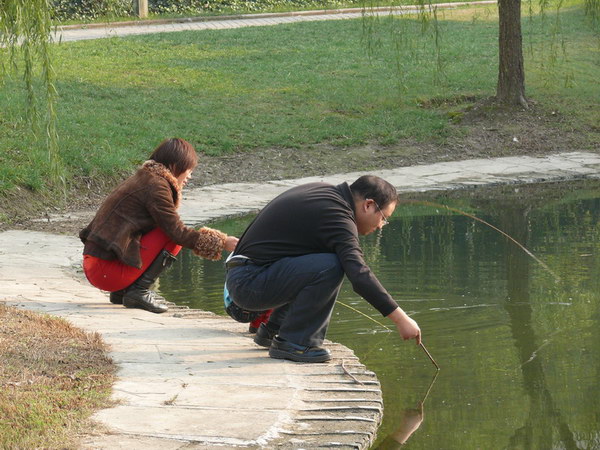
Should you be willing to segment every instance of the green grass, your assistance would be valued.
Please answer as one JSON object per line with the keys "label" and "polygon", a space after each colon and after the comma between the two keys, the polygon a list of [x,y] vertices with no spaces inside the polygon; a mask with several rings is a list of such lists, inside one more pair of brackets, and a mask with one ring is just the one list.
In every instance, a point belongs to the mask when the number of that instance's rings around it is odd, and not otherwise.
{"label": "green grass", "polygon": [[[299,149],[321,142],[344,147],[375,143],[391,145],[405,139],[443,142],[454,130],[447,102],[459,103],[452,108],[463,108],[468,99],[494,96],[497,77],[497,15],[494,8],[448,11],[441,23],[443,76],[437,83],[432,41],[419,37],[420,24],[415,19],[379,19],[370,34],[364,32],[363,20],[319,22],[231,30],[170,33],[59,44],[53,50],[59,97],[58,111],[60,147],[68,178],[117,178],[142,161],[163,137],[180,136],[192,142],[201,153],[219,155],[254,148],[282,147]],[[598,36],[586,25],[581,7],[562,11],[563,36],[567,44],[568,61],[557,60],[550,68],[552,30],[535,19],[525,43],[532,41],[533,56],[527,54],[527,94],[546,107],[559,109],[576,126],[591,128],[600,122],[598,107]],[[43,192],[48,171],[43,139],[32,139],[28,124],[21,118],[25,101],[19,80],[7,78],[1,92],[0,109],[0,193],[12,192],[17,187]],[[396,54],[394,42],[405,35],[406,44]],[[374,52],[367,56],[367,40],[373,44]],[[565,87],[563,77],[574,77]]]}

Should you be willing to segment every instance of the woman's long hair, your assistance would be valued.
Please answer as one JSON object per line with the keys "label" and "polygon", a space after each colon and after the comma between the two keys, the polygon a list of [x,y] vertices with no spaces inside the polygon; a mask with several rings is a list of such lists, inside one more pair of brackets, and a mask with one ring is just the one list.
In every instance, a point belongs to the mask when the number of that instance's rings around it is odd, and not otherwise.
{"label": "woman's long hair", "polygon": [[176,177],[190,169],[194,169],[198,163],[198,157],[194,148],[189,142],[179,138],[171,138],[163,141],[153,152],[149,159],[153,160],[166,166]]}

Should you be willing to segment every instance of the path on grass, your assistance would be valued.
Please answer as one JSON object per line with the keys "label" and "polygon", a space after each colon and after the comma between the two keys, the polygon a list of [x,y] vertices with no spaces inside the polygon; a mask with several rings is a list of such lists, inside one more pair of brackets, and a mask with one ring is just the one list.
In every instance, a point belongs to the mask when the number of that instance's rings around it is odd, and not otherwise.
{"label": "path on grass", "polygon": [[[397,15],[413,13],[419,10],[420,6],[401,6],[403,7],[361,8],[289,12],[284,13],[248,14],[229,16],[211,16],[176,19],[118,22],[103,24],[77,25],[59,27],[53,35],[53,41],[75,41],[123,36],[170,32],[229,29],[256,26],[268,26],[280,24],[316,21],[351,19],[361,18],[364,14],[384,16],[392,14]],[[449,9],[463,6],[488,5],[496,4],[496,0],[485,0],[485,1],[442,3],[434,5],[439,9]]]}
{"label": "path on grass", "polygon": [[[333,356],[332,362],[320,364],[302,364],[270,359],[265,350],[254,344],[244,325],[211,313],[181,309],[159,315],[111,304],[107,295],[86,283],[81,272],[81,242],[74,236],[12,230],[0,233],[0,303],[59,316],[88,331],[99,332],[111,348],[111,355],[119,369],[113,391],[114,407],[100,411],[94,417],[102,427],[83,439],[82,447],[98,449],[271,448],[368,448],[375,438],[383,410],[381,391],[376,374],[366,369],[347,347],[327,342]],[[600,178],[600,154],[573,152],[539,157],[515,157],[447,162],[371,172],[390,180],[401,192],[464,188],[479,185],[549,181],[588,177]],[[181,213],[186,223],[201,223],[215,218],[243,213],[262,207],[272,198],[290,187],[310,181],[344,182],[356,179],[358,172],[337,175],[257,183],[237,183],[208,186],[185,190]],[[95,211],[80,211],[80,218],[90,219]],[[70,217],[55,216],[48,219],[59,222]]]}

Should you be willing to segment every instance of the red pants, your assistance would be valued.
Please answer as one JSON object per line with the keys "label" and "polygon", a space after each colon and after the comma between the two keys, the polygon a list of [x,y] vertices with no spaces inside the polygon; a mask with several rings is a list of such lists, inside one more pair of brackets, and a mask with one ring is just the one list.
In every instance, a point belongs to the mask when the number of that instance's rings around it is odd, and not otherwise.
{"label": "red pants", "polygon": [[269,321],[268,320],[272,312],[272,309],[269,309],[254,320],[250,323],[250,327],[258,329],[261,323],[265,323]]}
{"label": "red pants", "polygon": [[83,268],[85,274],[89,282],[94,286],[102,290],[113,292],[126,288],[135,282],[145,271],[163,249],[175,256],[179,253],[182,247],[172,242],[161,229],[157,228],[142,236],[140,241],[141,247],[140,255],[142,260],[142,267],[139,269],[135,267],[126,265],[117,259],[113,260],[105,260],[89,255],[84,255]]}

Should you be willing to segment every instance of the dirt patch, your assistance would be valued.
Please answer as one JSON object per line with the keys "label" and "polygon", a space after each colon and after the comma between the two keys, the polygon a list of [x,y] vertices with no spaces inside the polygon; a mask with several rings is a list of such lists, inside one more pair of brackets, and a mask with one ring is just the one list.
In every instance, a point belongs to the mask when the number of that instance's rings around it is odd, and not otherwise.
{"label": "dirt patch", "polygon": [[[441,108],[445,111],[452,128],[449,139],[433,138],[425,142],[405,140],[391,146],[367,145],[352,147],[340,147],[323,144],[298,149],[286,148],[261,148],[219,157],[202,156],[198,167],[188,187],[235,182],[254,182],[351,172],[363,172],[447,161],[508,156],[541,156],[561,152],[579,151],[600,152],[600,129],[585,128],[571,122],[557,111],[548,111],[531,102],[529,110],[516,110],[498,107],[492,99],[475,102],[471,98],[433,100],[423,104],[423,108]],[[119,180],[87,180],[75,180],[73,191],[62,207],[54,206],[56,202],[36,196],[24,190],[17,191],[0,209],[0,213],[9,219],[0,228],[26,229],[62,233],[75,233],[85,225],[88,219],[74,214],[72,220],[59,223],[44,221],[44,217],[59,213],[73,213],[83,210],[95,210],[105,196]]]}

